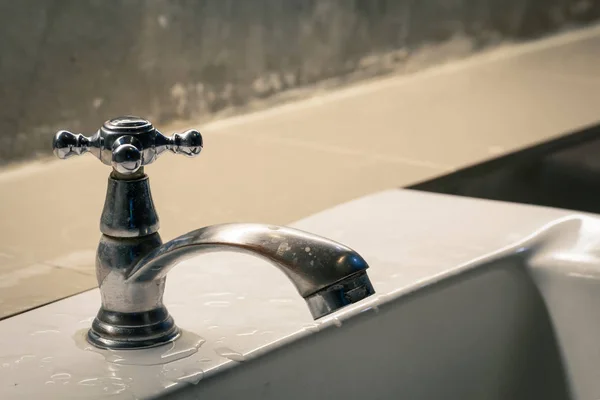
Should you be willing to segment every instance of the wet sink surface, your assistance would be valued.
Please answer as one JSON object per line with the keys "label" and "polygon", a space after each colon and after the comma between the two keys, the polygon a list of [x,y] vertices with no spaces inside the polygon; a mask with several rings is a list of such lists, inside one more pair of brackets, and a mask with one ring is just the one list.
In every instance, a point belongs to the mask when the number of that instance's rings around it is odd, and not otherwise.
{"label": "wet sink surface", "polygon": [[[107,398],[241,398],[358,398],[555,399],[600,397],[600,392],[583,367],[600,366],[594,355],[599,346],[586,333],[593,332],[593,293],[596,265],[595,255],[598,220],[591,217],[570,217],[566,211],[398,190],[377,194],[332,209],[296,223],[295,227],[326,236],[355,248],[371,265],[369,272],[378,295],[315,322],[288,279],[265,262],[240,255],[220,253],[191,260],[172,271],[164,302],[187,335],[173,347],[125,354],[90,351],[81,338],[99,307],[99,293],[94,290],[0,322],[0,398]],[[562,292],[573,302],[560,302]],[[578,342],[591,351],[586,356]]]}

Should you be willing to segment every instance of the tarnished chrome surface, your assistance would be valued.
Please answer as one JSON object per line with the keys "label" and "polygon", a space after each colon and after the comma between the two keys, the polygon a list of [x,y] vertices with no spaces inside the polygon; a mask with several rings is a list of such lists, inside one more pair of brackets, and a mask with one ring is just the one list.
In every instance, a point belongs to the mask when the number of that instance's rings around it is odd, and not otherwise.
{"label": "tarnished chrome surface", "polygon": [[290,280],[307,303],[312,315],[316,319],[329,314],[347,305],[355,303],[373,294],[374,290],[366,273],[367,263],[358,253],[339,243],[292,228],[257,224],[226,224],[207,227],[190,232],[164,244],[158,234],[159,220],[153,202],[148,179],[142,167],[152,162],[166,149],[189,156],[198,155],[202,148],[202,136],[195,129],[168,139],[158,132],[149,121],[136,117],[128,116],[111,119],[91,138],[62,131],[57,132],[53,143],[55,154],[61,159],[91,151],[105,164],[113,166],[100,223],[101,237],[96,256],[96,273],[102,301],[102,305],[87,336],[90,343],[100,348],[125,349],[153,347],[178,339],[180,332],[162,301],[167,272],[178,263],[200,253],[226,250],[246,253],[263,258],[278,267]]}
{"label": "tarnished chrome surface", "polygon": [[[103,348],[151,347],[177,338],[179,332],[162,301],[167,273],[178,263],[201,253],[219,251],[233,251],[247,253],[265,259],[281,270],[292,282],[300,295],[304,297],[314,318],[319,318],[347,305],[357,302],[375,293],[365,271],[368,267],[365,260],[353,250],[333,241],[291,228],[258,224],[222,224],[203,228],[186,234],[155,248],[160,239],[157,234],[135,239],[136,247],[119,245],[119,240],[104,236],[98,251],[98,263],[99,282],[102,299],[102,308],[94,322],[88,338],[96,345]],[[141,254],[155,247],[136,263],[130,254]],[[101,260],[111,260],[115,264],[109,265]]]}
{"label": "tarnished chrome surface", "polygon": [[103,234],[118,238],[147,236],[159,230],[159,219],[154,206],[149,184],[149,178],[143,174],[143,167],[135,174],[125,176],[129,179],[121,179],[114,171],[108,179],[107,193],[100,221],[100,230]]}

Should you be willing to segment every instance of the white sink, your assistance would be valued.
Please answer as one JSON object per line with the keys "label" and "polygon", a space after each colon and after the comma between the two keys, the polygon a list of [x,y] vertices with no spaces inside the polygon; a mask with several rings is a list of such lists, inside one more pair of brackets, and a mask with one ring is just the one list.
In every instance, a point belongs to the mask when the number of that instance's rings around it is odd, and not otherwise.
{"label": "white sink", "polygon": [[[244,256],[220,253],[191,260],[171,271],[164,302],[187,335],[174,349],[142,350],[131,353],[89,352],[80,338],[99,307],[99,294],[96,289],[0,322],[0,398],[110,398],[297,399],[367,398],[372,399],[600,399],[600,385],[595,378],[600,367],[599,325],[596,318],[600,295],[597,285],[600,220],[590,216],[570,216],[568,211],[397,190],[363,198],[305,219],[292,226],[341,241],[360,252],[371,265],[369,273],[378,295],[315,322],[290,282],[279,271],[264,262]],[[172,362],[164,363],[159,354],[169,352]],[[198,352],[184,352],[199,344]]]}

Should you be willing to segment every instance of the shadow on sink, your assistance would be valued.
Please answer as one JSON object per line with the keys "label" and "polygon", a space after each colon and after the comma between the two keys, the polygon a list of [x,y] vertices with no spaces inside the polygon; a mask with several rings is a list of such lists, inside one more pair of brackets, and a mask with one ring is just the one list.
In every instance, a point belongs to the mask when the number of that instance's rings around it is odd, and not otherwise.
{"label": "shadow on sink", "polygon": [[193,386],[186,387],[167,396],[176,399],[201,398],[236,399],[240,398],[285,399],[477,399],[531,399],[560,400],[570,398],[552,326],[542,298],[525,268],[523,255],[517,254],[493,261],[484,268],[476,268],[383,304],[378,312],[371,311],[345,321],[340,329],[331,327],[316,335],[311,335]]}

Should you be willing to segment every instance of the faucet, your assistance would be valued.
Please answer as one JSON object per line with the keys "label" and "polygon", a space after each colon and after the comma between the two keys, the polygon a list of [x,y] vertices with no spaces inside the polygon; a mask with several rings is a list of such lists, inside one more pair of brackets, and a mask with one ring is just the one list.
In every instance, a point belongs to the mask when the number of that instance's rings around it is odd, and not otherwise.
{"label": "faucet", "polygon": [[251,254],[270,262],[286,275],[306,302],[314,320],[323,317],[345,306],[359,301],[375,293],[366,271],[368,264],[358,253],[348,247],[334,241],[292,228],[260,224],[220,224],[194,230],[163,244],[159,232],[159,219],[152,199],[148,177],[144,172],[144,166],[153,162],[167,150],[190,157],[198,156],[203,148],[202,134],[194,129],[164,137],[148,120],[133,116],[123,116],[109,120],[91,137],[62,130],[56,133],[53,140],[54,153],[60,160],[89,152],[111,168],[105,202],[100,221],[101,236],[96,255],[96,274],[101,296],[101,307],[87,334],[88,343],[103,349],[137,349],[157,346],[177,340],[181,333],[163,302],[167,273],[176,265],[186,259],[206,252],[233,251]]}

